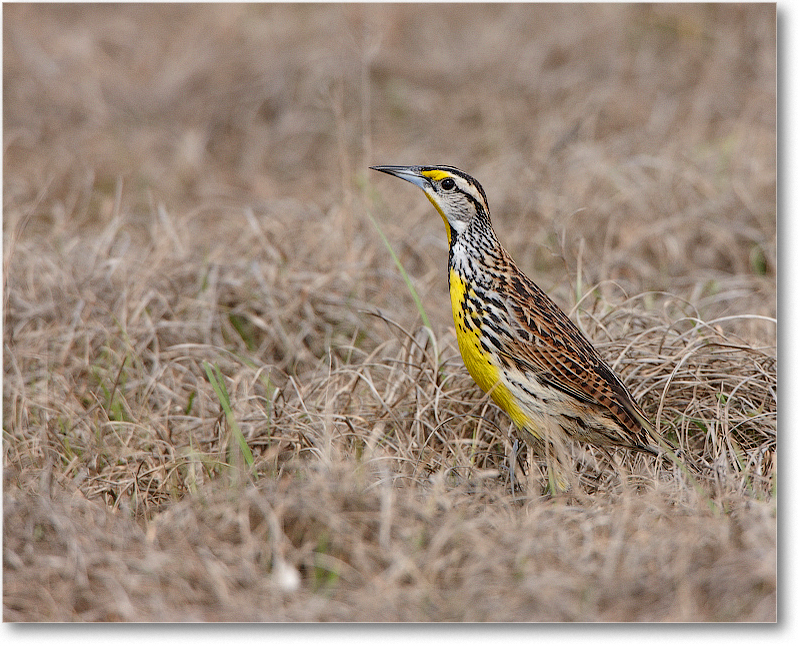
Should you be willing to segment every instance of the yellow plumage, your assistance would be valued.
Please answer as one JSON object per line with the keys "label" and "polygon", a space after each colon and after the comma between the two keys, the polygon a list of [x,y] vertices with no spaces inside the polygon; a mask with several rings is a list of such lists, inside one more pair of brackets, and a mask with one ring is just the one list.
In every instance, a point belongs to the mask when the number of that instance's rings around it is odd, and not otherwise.
{"label": "yellow plumage", "polygon": [[525,427],[530,421],[516,403],[513,396],[502,380],[499,368],[494,363],[490,354],[484,351],[481,345],[481,331],[470,325],[464,309],[461,305],[468,296],[474,296],[474,292],[470,294],[464,281],[454,272],[450,272],[449,278],[451,302],[459,350],[468,372],[476,383],[484,392],[488,392],[496,403],[509,415],[518,427]]}

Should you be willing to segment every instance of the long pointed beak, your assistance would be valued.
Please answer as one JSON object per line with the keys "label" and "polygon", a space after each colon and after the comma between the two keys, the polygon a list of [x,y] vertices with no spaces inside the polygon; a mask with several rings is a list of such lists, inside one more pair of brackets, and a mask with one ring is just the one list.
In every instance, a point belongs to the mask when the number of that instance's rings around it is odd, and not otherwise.
{"label": "long pointed beak", "polygon": [[386,173],[408,181],[413,184],[424,190],[429,184],[428,180],[419,173],[419,166],[407,166],[385,165],[379,166],[372,166],[371,169]]}

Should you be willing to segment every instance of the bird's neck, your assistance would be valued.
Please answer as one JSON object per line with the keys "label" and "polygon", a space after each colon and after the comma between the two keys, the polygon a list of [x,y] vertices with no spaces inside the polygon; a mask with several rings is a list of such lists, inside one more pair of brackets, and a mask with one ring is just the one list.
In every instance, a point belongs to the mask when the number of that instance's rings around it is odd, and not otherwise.
{"label": "bird's neck", "polygon": [[478,268],[497,264],[505,254],[503,249],[499,242],[488,218],[475,218],[464,232],[457,234],[453,232],[450,242],[449,255],[449,269],[462,276],[479,276],[483,274]]}

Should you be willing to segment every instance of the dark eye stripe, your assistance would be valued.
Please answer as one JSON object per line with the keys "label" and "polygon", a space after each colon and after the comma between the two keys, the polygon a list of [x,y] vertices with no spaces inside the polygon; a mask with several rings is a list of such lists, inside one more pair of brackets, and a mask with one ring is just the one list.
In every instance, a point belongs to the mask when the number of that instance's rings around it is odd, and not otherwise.
{"label": "dark eye stripe", "polygon": [[[459,188],[451,178],[446,178],[440,182],[440,186],[447,191],[454,189],[453,193],[458,193],[468,200],[477,212],[486,214],[487,212],[486,208],[483,203],[469,192]],[[453,186],[449,186],[450,182],[452,182]],[[483,195],[482,191],[479,192]]]}
{"label": "dark eye stripe", "polygon": [[472,204],[476,211],[482,213],[486,213],[484,206],[478,201],[475,197],[468,193],[463,191],[459,191],[468,199],[468,201]]}

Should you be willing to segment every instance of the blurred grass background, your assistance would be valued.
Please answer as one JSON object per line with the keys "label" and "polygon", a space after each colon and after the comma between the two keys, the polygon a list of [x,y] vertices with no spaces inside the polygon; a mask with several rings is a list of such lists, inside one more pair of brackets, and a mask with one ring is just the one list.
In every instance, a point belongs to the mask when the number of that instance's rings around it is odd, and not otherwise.
{"label": "blurred grass background", "polygon": [[[11,5],[3,7],[4,620],[774,620],[776,588],[776,22],[775,5]],[[549,501],[531,487],[519,492],[508,484],[508,423],[473,387],[456,353],[446,287],[446,241],[440,219],[416,191],[367,171],[377,164],[453,163],[478,178],[487,192],[498,235],[523,269],[579,321],[660,423],[703,465],[701,487],[623,456],[620,462],[649,484],[638,494],[612,475],[582,471],[593,495]],[[425,331],[412,297],[368,215],[379,224],[419,293],[433,329]]]}

